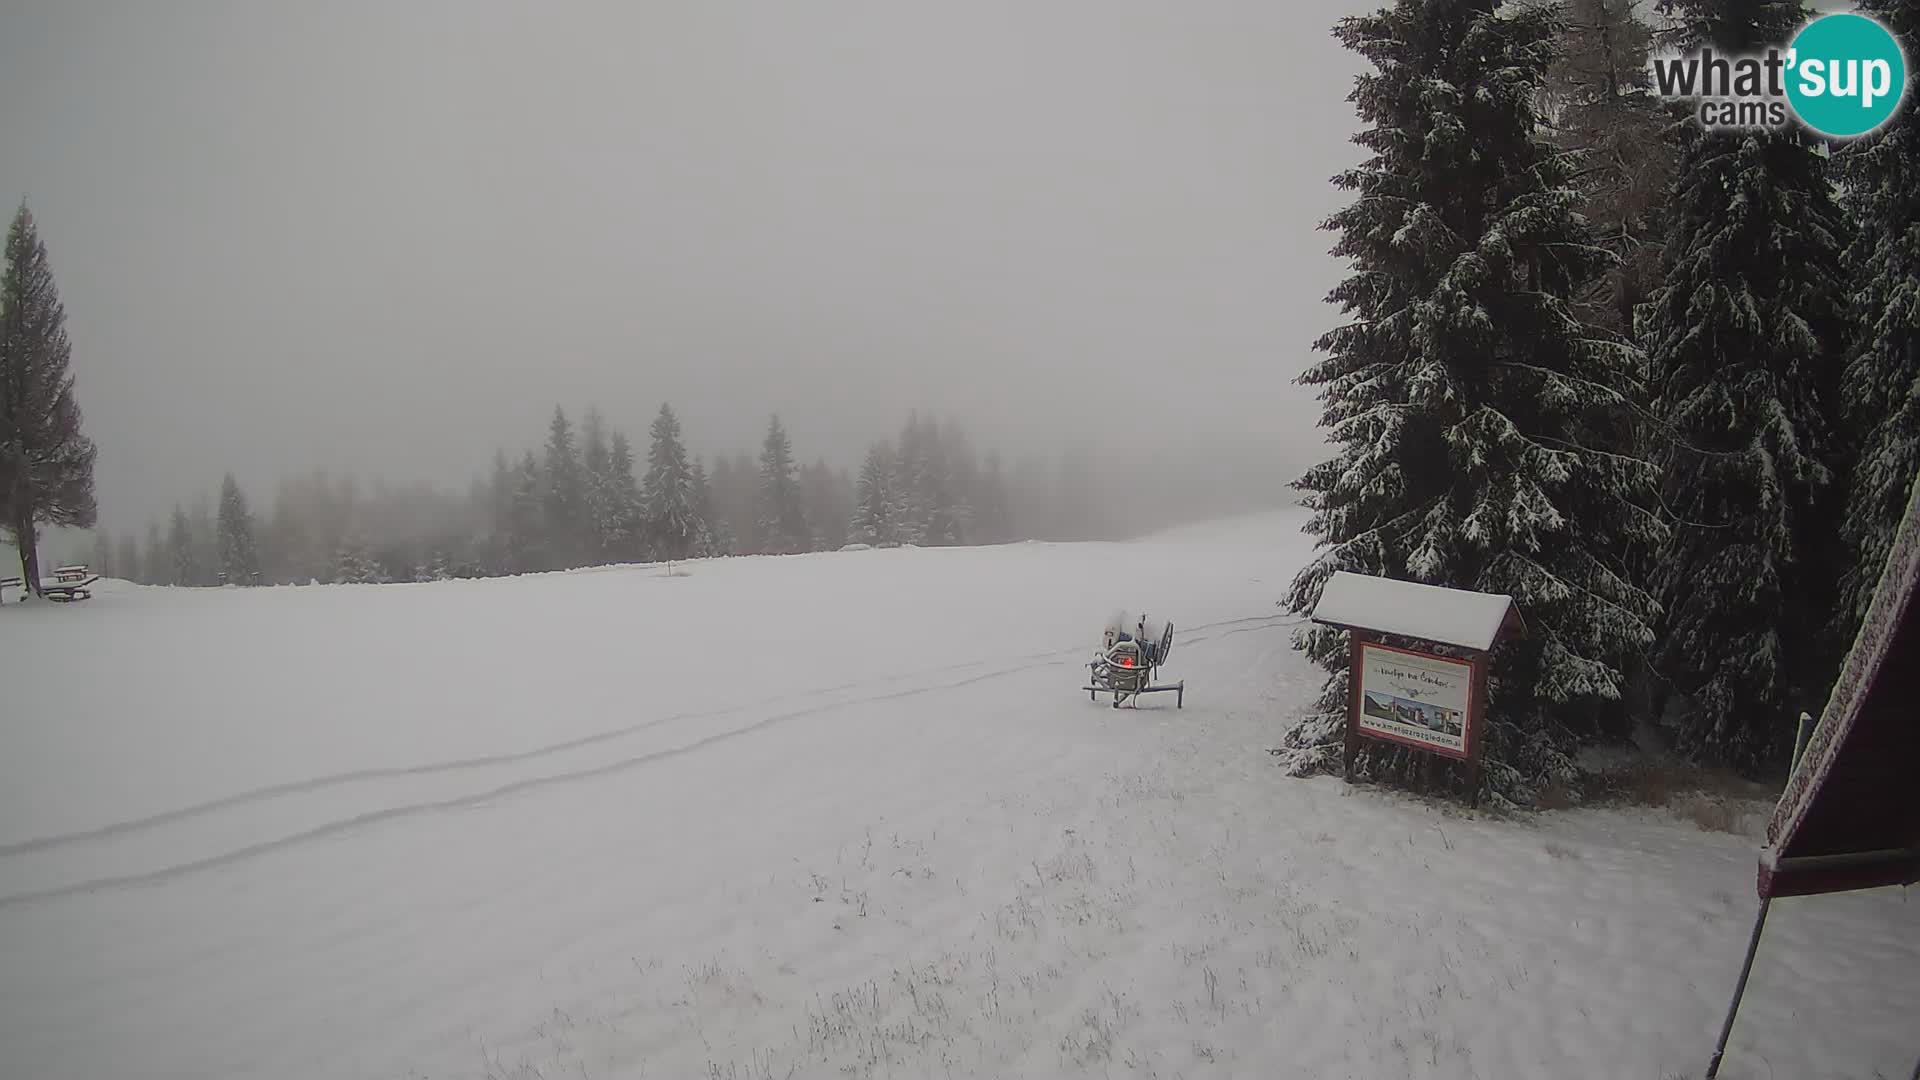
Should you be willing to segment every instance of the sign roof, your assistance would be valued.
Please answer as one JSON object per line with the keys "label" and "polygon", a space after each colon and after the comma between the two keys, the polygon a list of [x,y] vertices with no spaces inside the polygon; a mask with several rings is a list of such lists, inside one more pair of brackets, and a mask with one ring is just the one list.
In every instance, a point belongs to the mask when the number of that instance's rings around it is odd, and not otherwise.
{"label": "sign roof", "polygon": [[1475,592],[1340,571],[1329,577],[1310,619],[1324,625],[1383,633],[1481,651],[1489,651],[1510,619],[1519,626],[1520,618],[1511,596]]}

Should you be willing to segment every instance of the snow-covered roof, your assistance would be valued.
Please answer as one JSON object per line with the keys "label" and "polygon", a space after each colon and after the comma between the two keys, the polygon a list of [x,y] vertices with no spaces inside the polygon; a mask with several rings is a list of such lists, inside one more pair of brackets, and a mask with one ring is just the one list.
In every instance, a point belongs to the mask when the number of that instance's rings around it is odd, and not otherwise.
{"label": "snow-covered roof", "polygon": [[1510,616],[1519,621],[1511,597],[1435,586],[1341,571],[1328,578],[1311,618],[1314,622],[1351,629],[1368,630],[1483,651],[1490,650]]}
{"label": "snow-covered roof", "polygon": [[1912,777],[1920,765],[1920,732],[1914,723],[1914,661],[1920,650],[1920,485],[1916,482],[1871,603],[1817,725],[1792,773],[1767,827],[1757,891],[1762,897],[1802,895],[1920,881],[1920,804],[1913,796]]}

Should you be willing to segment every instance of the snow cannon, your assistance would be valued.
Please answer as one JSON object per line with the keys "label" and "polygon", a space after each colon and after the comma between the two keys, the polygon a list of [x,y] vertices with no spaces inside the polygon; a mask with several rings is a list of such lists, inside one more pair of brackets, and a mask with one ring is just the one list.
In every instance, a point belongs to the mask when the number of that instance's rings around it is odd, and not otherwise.
{"label": "snow cannon", "polygon": [[1176,694],[1176,708],[1183,708],[1184,682],[1156,686],[1154,678],[1171,653],[1174,629],[1171,622],[1152,619],[1144,615],[1134,619],[1122,611],[1110,618],[1103,632],[1099,649],[1090,665],[1089,685],[1085,686],[1091,700],[1098,700],[1102,693],[1111,694],[1114,709],[1130,701],[1137,709],[1139,697],[1150,693],[1172,692]]}

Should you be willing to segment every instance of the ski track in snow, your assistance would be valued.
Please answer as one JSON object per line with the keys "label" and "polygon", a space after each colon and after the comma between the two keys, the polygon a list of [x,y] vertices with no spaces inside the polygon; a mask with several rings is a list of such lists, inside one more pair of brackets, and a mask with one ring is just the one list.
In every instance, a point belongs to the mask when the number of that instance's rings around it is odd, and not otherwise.
{"label": "ski track in snow", "polygon": [[[531,761],[619,739],[667,724],[690,720],[713,719],[791,702],[798,697],[818,697],[850,690],[870,689],[874,682],[853,682],[772,698],[745,705],[652,719],[522,751],[392,767],[353,770],[265,786],[138,818],[115,822],[94,828],[0,844],[0,858],[85,843],[151,829],[206,814],[285,796],[350,784],[463,771]],[[1250,622],[1294,627],[1304,620],[1296,617],[1264,616],[1220,621],[1192,628],[1196,632]],[[892,682],[986,665],[983,660],[910,672],[883,682]],[[1032,661],[1061,660],[1087,653],[1083,648],[1030,655],[1019,659]],[[965,682],[919,688],[911,692],[923,692],[958,686]],[[990,677],[1027,669],[1028,665],[986,673]],[[1182,645],[1198,644],[1211,638],[1191,638],[1182,633]],[[875,698],[854,698],[834,704],[858,704]]]}
{"label": "ski track in snow", "polygon": [[[400,804],[330,821],[313,828],[200,859],[176,863],[143,872],[93,878],[49,888],[0,895],[0,909],[102,889],[151,885],[200,871],[212,869],[345,832],[416,815],[459,810],[557,784],[593,779],[682,756],[783,723],[839,709],[899,700],[966,687],[1039,668],[1059,667],[1059,653],[1052,658],[989,671],[955,680],[831,702],[780,713],[680,745],[575,770],[531,777],[453,798]],[[744,708],[664,718],[527,752],[384,770],[364,770],[269,787],[88,832],[22,843],[0,853],[2,857],[139,831],[217,810],[230,809],[277,796],[372,779],[401,778],[531,760],[609,740],[676,720],[703,719],[750,710]],[[1291,629],[1300,620],[1269,616],[1269,625],[1225,630],[1218,637],[1261,629]],[[1264,620],[1240,619],[1202,625],[1196,631]],[[1180,643],[1187,648],[1213,639],[1203,635]]]}
{"label": "ski track in snow", "polygon": [[[252,729],[257,694],[192,679],[173,654],[115,663],[144,708],[120,722],[146,752],[123,761],[98,724],[70,738],[0,719],[0,772],[38,799],[0,857],[0,1075],[44,1077],[711,1077],[1065,1076],[1446,1078],[1699,1076],[1740,962],[1753,911],[1754,839],[1704,832],[1662,811],[1585,811],[1503,819],[1376,788],[1286,778],[1268,756],[1321,681],[1290,645],[1270,604],[1307,552],[1288,513],[1124,545],[1038,545],[700,564],[668,594],[633,570],[441,586],[203,594],[148,589],[56,611],[0,612],[0,656],[51,664],[93,633],[132,651],[246,619],[245,638],[390,634],[400,643],[444,622],[480,622],[471,639],[378,675],[385,644],[327,657],[331,678],[380,681],[371,697],[340,683],[267,732]],[[1920,914],[1897,889],[1776,903],[1723,1078],[1903,1076],[1912,1069],[1911,1002],[1920,999]],[[1079,691],[1092,636],[1111,607],[1146,602],[1182,621],[1167,678],[1187,680],[1187,701],[1114,710]],[[608,666],[586,634],[621,625],[643,596],[648,616],[675,629],[631,646],[666,667],[665,700],[614,697],[595,680],[647,682]],[[739,621],[777,596],[801,609],[830,591],[831,650]],[[94,723],[111,687],[33,701],[26,711]],[[357,702],[364,714],[333,749],[304,739],[307,717]],[[585,629],[549,640],[489,639],[559,612]],[[661,716],[603,730],[583,729],[612,701],[657,706]],[[531,668],[554,698],[523,697],[489,670]],[[252,657],[303,688],[299,653]],[[485,705],[525,727],[488,726]],[[31,617],[53,632],[13,637]]]}

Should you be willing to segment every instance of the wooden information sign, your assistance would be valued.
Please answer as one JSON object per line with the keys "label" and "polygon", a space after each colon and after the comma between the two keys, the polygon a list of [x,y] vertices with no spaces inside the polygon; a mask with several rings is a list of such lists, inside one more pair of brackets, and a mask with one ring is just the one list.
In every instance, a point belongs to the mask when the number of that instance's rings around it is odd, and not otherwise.
{"label": "wooden information sign", "polygon": [[[1524,633],[1524,625],[1510,597],[1445,588],[1339,571],[1327,580],[1311,618],[1317,623],[1349,630],[1351,643],[1349,675],[1351,701],[1344,760],[1350,777],[1363,738],[1384,741],[1468,764],[1470,789],[1477,794],[1488,663],[1494,644],[1508,633]],[[1386,637],[1409,640],[1419,648],[1385,644]]]}

